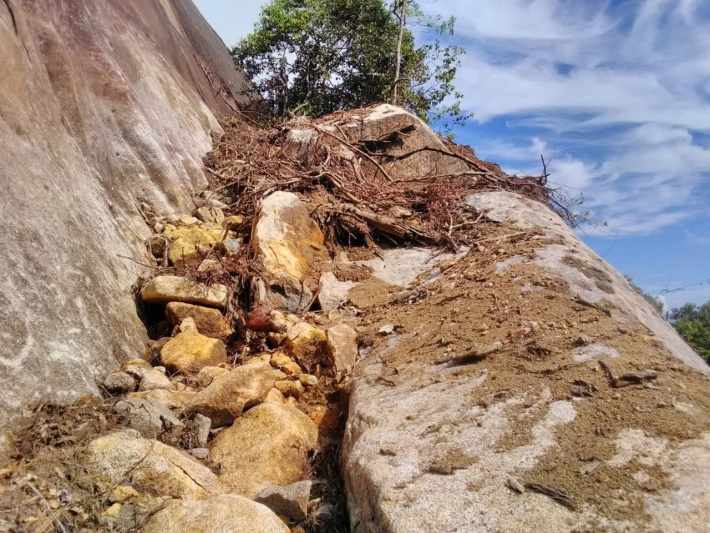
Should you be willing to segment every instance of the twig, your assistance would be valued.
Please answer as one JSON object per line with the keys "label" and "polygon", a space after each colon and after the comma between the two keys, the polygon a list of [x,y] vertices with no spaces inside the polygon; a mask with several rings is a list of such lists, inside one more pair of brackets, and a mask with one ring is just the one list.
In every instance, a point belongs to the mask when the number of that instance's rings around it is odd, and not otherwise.
{"label": "twig", "polygon": [[160,267],[154,265],[146,264],[127,256],[119,255],[121,254],[117,254],[116,253],[117,257],[127,259],[134,262],[138,264],[152,269],[156,269]]}
{"label": "twig", "polygon": [[[23,484],[28,487],[38,496],[45,506],[50,516],[55,515],[51,507],[46,499],[36,487],[32,483],[28,482],[24,482]],[[58,518],[54,518],[53,520],[58,528],[64,533],[68,533],[66,529],[62,522]]]}

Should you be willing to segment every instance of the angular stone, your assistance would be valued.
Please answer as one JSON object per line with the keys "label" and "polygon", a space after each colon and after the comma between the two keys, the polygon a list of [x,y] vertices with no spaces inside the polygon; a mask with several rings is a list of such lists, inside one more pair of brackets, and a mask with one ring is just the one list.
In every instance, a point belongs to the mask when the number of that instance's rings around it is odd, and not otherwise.
{"label": "angular stone", "polygon": [[268,363],[260,362],[238,367],[223,375],[216,377],[208,387],[198,393],[192,400],[188,406],[188,413],[199,413],[211,419],[213,428],[231,424],[246,409],[263,401],[270,390],[274,387],[275,381],[272,375],[272,368]]}
{"label": "angular stone", "polygon": [[158,389],[145,392],[140,392],[130,393],[126,398],[139,398],[150,399],[160,403],[180,415],[185,409],[190,400],[195,396],[196,392],[186,391],[178,391],[162,389]]}
{"label": "angular stone", "polygon": [[122,371],[118,371],[107,375],[102,382],[102,386],[111,393],[124,393],[134,391],[137,385],[137,380],[131,375]]}
{"label": "angular stone", "polygon": [[210,210],[210,208],[206,207],[199,207],[195,212],[195,216],[199,219],[204,222],[209,222],[214,223],[215,221],[213,216]]}
{"label": "angular stone", "polygon": [[102,436],[89,443],[81,459],[81,463],[85,467],[88,478],[99,492],[108,492],[128,477],[132,478],[132,483],[143,491],[156,496],[164,496],[182,498],[203,499],[223,492],[223,488],[213,473],[203,465],[188,455],[158,441],[142,438],[136,430],[126,430]]}
{"label": "angular stone", "polygon": [[179,325],[179,331],[184,333],[185,332],[198,332],[197,326],[194,319],[191,317],[186,317]]}
{"label": "angular stone", "polygon": [[312,482],[308,480],[304,480],[283,487],[279,486],[268,487],[259,493],[254,500],[267,506],[278,515],[283,516],[295,522],[299,522],[304,521],[307,517],[307,510],[312,486]]}
{"label": "angular stone", "polygon": [[166,406],[156,401],[148,399],[126,399],[115,403],[114,410],[125,418],[125,425],[140,432],[143,437],[150,439],[157,439],[161,436],[161,440],[174,441],[182,432],[184,425]]}
{"label": "angular stone", "polygon": [[176,500],[169,501],[164,507],[150,517],[142,529],[143,533],[183,533],[187,532],[202,533],[289,533],[289,529],[268,507],[237,495],[231,494],[213,496],[208,501]]}
{"label": "angular stone", "polygon": [[338,308],[347,301],[349,291],[358,284],[352,281],[340,282],[332,272],[325,272],[321,274],[320,283],[320,290],[318,294],[318,302],[322,311],[327,312]]}
{"label": "angular stone", "polygon": [[329,354],[332,360],[337,372],[344,372],[349,368],[353,367],[357,358],[358,354],[357,334],[355,330],[346,324],[338,324],[329,328],[327,332],[327,345]]}
{"label": "angular stone", "polygon": [[228,236],[226,231],[219,228],[210,228],[203,226],[192,224],[194,225],[176,227],[172,225],[167,225],[163,232],[163,236],[170,241],[168,248],[168,258],[174,266],[182,266],[197,267],[202,261],[212,247],[218,242]]}
{"label": "angular stone", "polygon": [[295,398],[300,398],[304,391],[303,385],[300,381],[286,380],[275,381],[275,388],[279,390],[284,396],[291,396]]}
{"label": "angular stone", "polygon": [[153,369],[142,374],[139,389],[139,391],[149,391],[158,389],[173,390],[175,385],[161,372],[157,369]]}
{"label": "angular stone", "polygon": [[289,329],[286,338],[285,346],[287,350],[298,362],[307,367],[313,362],[317,360],[327,347],[327,337],[325,332],[305,322],[300,322]]}
{"label": "angular stone", "polygon": [[310,271],[312,262],[319,251],[323,249],[324,237],[317,225],[310,217],[307,209],[294,193],[278,191],[268,196],[262,201],[252,236],[251,247],[263,265],[262,271],[267,292],[262,299],[260,294],[258,300],[263,300],[273,309],[296,313],[310,300],[310,293],[304,290],[304,282]]}
{"label": "angular stone", "polygon": [[285,402],[285,398],[281,391],[276,388],[272,388],[269,392],[265,398],[263,403],[272,402],[283,404]]}
{"label": "angular stone", "polygon": [[121,371],[126,373],[130,375],[139,380],[141,379],[144,373],[154,370],[152,366],[149,362],[142,359],[133,359],[125,362],[121,365]]}
{"label": "angular stone", "polygon": [[215,366],[226,361],[226,347],[220,340],[210,338],[196,332],[184,332],[177,335],[162,348],[160,356],[162,364],[172,370],[182,373],[197,372],[205,366]]}
{"label": "angular stone", "polygon": [[264,403],[251,409],[235,422],[233,426],[221,432],[215,439],[211,447],[212,459],[223,468],[220,480],[234,492],[252,498],[267,487],[275,485],[286,485],[297,481],[305,466],[308,452],[317,446],[318,428],[309,417],[294,407],[275,403]]}
{"label": "angular stone", "polygon": [[299,375],[299,380],[302,385],[307,386],[317,386],[318,384],[318,378],[314,375],[306,374],[303,374]]}
{"label": "angular stone", "polygon": [[226,306],[229,296],[229,290],[225,285],[215,284],[209,286],[178,276],[158,276],[144,285],[141,290],[141,298],[143,302],[154,304],[165,304],[174,301],[198,304],[210,307],[222,308]]}
{"label": "angular stone", "polygon": [[170,302],[166,307],[166,315],[173,326],[181,324],[183,320],[189,317],[193,319],[197,327],[197,331],[203,335],[225,341],[232,335],[233,331],[222,314],[217,309],[180,302]]}

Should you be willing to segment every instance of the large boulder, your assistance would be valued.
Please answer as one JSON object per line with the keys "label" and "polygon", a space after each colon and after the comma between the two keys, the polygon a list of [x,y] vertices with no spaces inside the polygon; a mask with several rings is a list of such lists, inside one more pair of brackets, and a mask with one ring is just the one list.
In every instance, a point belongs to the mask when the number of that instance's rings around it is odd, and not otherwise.
{"label": "large boulder", "polygon": [[251,242],[252,249],[262,263],[263,282],[266,287],[255,289],[265,294],[258,294],[257,298],[266,302],[271,308],[289,313],[297,313],[310,302],[312,293],[305,283],[317,255],[323,252],[324,237],[318,226],[310,217],[307,208],[294,193],[276,191],[262,201],[257,217]]}
{"label": "large boulder", "polygon": [[219,433],[213,442],[210,450],[214,461],[221,466],[220,481],[232,491],[253,499],[263,490],[273,485],[287,485],[298,480],[306,464],[307,454],[316,447],[318,439],[318,429],[314,422],[301,411],[288,405],[270,402],[255,406],[234,422],[233,426]]}
{"label": "large boulder", "polygon": [[214,114],[230,113],[245,79],[233,66],[227,49],[189,0],[133,0],[102,2],[78,0],[70,2],[0,2],[0,109],[0,174],[3,184],[0,210],[5,238],[0,263],[3,274],[0,284],[0,371],[6,380],[0,404],[0,426],[5,426],[17,418],[27,403],[70,402],[84,392],[98,394],[96,379],[116,369],[122,361],[141,353],[147,336],[136,313],[131,287],[151,261],[143,242],[152,234],[144,219],[152,214],[169,215],[192,211],[191,193],[207,186],[201,159],[211,147],[211,133],[221,131]]}
{"label": "large boulder", "polygon": [[415,531],[593,531],[625,532],[660,531],[689,532],[708,529],[710,488],[704,481],[710,473],[710,418],[707,399],[710,388],[707,365],[682,342],[673,329],[620,275],[587,247],[545,206],[512,193],[493,192],[472,195],[466,202],[499,224],[481,246],[427,283],[428,297],[409,305],[373,310],[367,317],[375,323],[396,325],[391,335],[377,339],[371,351],[356,366],[342,456],[352,531],[389,533]]}
{"label": "large boulder", "polygon": [[213,497],[206,501],[180,500],[173,500],[164,505],[159,511],[152,515],[142,529],[143,533],[182,533],[186,532],[201,533],[289,533],[289,528],[268,507],[232,493]]}
{"label": "large boulder", "polygon": [[88,445],[81,461],[86,471],[87,481],[101,493],[109,492],[127,478],[131,478],[134,485],[155,496],[160,496],[201,500],[222,493],[223,489],[216,477],[210,470],[185,453],[158,441],[142,438],[138,432],[133,430],[125,430],[96,438]]}

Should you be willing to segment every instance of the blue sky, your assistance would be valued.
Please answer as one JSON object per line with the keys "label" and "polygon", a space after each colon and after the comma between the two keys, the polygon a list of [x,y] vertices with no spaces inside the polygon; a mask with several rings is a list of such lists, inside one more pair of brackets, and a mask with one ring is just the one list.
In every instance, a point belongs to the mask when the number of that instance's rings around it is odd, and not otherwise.
{"label": "blue sky", "polygon": [[[594,218],[609,224],[603,228],[585,228],[579,235],[618,270],[633,277],[635,282],[654,295],[663,293],[670,308],[688,301],[700,303],[710,300],[710,0],[476,0],[419,0],[424,11],[456,16],[456,30],[451,42],[467,50],[455,84],[464,94],[463,107],[475,117],[455,135],[458,142],[471,145],[479,157],[498,162],[508,172],[540,174],[540,154],[550,161],[551,182],[568,187],[569,195],[584,194],[584,209],[590,210]],[[230,0],[195,0],[196,4],[229,47],[252,30],[261,3]]]}

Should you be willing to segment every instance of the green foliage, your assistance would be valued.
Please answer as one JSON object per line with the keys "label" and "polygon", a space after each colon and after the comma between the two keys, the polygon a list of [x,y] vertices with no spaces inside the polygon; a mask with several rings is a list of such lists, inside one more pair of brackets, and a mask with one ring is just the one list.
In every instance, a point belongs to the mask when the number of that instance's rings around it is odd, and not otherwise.
{"label": "green foliage", "polygon": [[624,276],[634,289],[640,294],[656,309],[659,314],[663,314],[663,304],[660,299],[653,296],[649,294],[644,292],[642,288],[635,284],[631,276],[625,274]]}
{"label": "green foliage", "polygon": [[687,303],[679,308],[674,308],[671,312],[670,316],[674,323],[674,327],[689,345],[698,352],[701,357],[710,363],[710,301],[700,306],[692,303]]}
{"label": "green foliage", "polygon": [[[253,82],[257,90],[276,115],[302,111],[312,116],[321,116],[339,110],[346,110],[390,99],[393,90],[398,32],[398,21],[394,12],[380,0],[271,0],[262,10],[253,32],[235,45],[232,52],[235,62]],[[444,46],[438,40],[416,47],[412,32],[405,28],[402,43],[402,57],[398,103],[429,122],[436,122],[446,129],[468,118],[460,109],[461,94],[455,90],[453,83],[463,50],[454,46]],[[415,2],[407,5],[407,15],[438,34],[453,33],[454,18],[443,21],[436,17],[425,17]]]}

